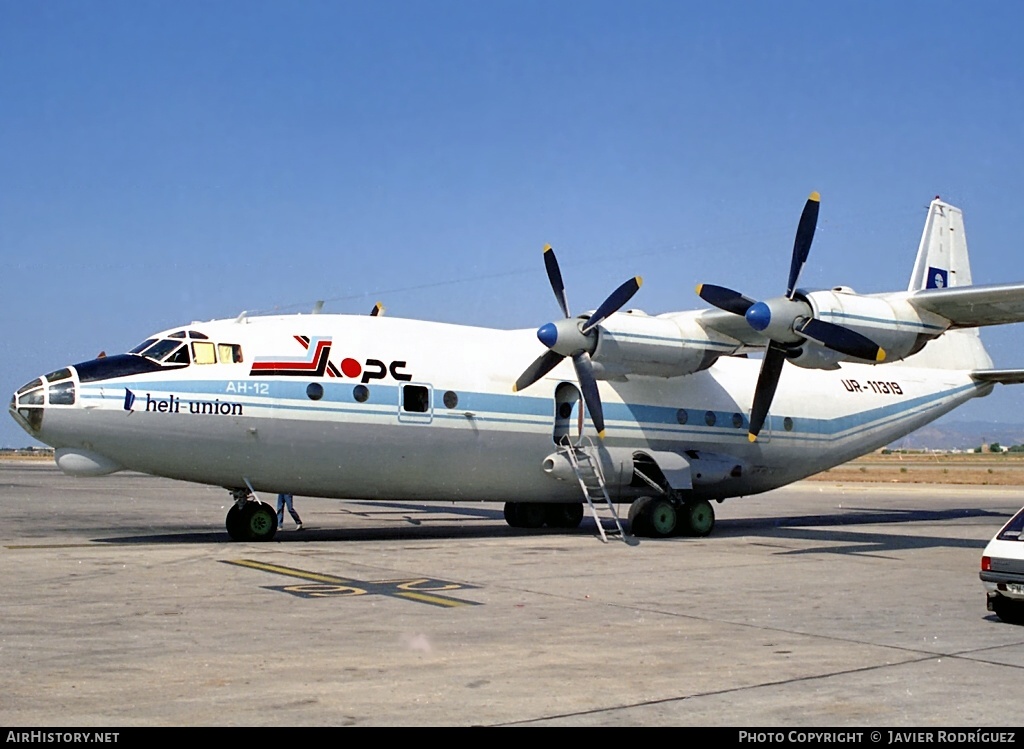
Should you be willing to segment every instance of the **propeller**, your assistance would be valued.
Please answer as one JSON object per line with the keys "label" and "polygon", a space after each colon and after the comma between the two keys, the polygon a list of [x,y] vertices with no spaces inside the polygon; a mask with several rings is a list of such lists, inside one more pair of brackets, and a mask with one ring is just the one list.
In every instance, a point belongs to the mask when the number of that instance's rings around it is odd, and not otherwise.
{"label": "propeller", "polygon": [[545,245],[543,257],[548,278],[564,319],[541,326],[537,332],[538,339],[549,349],[528,366],[514,384],[513,391],[517,392],[525,389],[543,377],[566,357],[571,357],[586,406],[600,438],[604,437],[605,427],[602,406],[591,356],[597,345],[597,328],[606,319],[627,303],[642,285],[642,279],[638,276],[619,285],[590,317],[571,317],[563,280],[555,254],[550,245]]}
{"label": "propeller", "polygon": [[812,192],[805,204],[796,232],[785,296],[762,301],[755,301],[729,288],[704,283],[697,287],[697,293],[706,302],[725,311],[744,316],[751,328],[766,335],[769,340],[755,389],[751,411],[748,437],[751,442],[755,441],[764,424],[775,393],[784,363],[792,349],[809,338],[827,348],[852,357],[879,362],[885,359],[885,351],[867,337],[853,330],[815,318],[810,304],[795,295],[797,281],[808,256],[816,228],[820,205],[820,194]]}

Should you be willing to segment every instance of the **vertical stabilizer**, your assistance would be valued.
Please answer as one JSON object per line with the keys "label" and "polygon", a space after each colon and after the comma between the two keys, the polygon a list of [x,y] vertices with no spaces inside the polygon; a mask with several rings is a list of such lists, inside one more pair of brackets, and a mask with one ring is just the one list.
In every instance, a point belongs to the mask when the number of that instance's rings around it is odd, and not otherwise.
{"label": "vertical stabilizer", "polygon": [[[936,198],[931,202],[909,286],[908,291],[969,286],[972,282],[962,210]],[[926,345],[922,351],[906,359],[914,365],[943,369],[984,369],[992,367],[992,361],[982,342],[977,328],[964,328],[948,331]]]}
{"label": "vertical stabilizer", "polygon": [[937,196],[931,203],[908,290],[913,291],[929,288],[941,288],[972,285],[971,275],[963,219],[961,210],[940,200]]}

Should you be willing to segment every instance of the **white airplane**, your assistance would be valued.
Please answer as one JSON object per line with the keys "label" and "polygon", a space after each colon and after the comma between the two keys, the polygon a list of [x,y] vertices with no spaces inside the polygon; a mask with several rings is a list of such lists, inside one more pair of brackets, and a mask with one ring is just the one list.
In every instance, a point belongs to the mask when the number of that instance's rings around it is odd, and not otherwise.
{"label": "white airplane", "polygon": [[[247,317],[192,323],[150,336],[132,351],[64,367],[31,381],[13,395],[9,411],[31,436],[53,447],[59,469],[74,476],[99,476],[124,469],[227,488],[234,497],[225,525],[233,540],[270,541],[277,529],[275,508],[259,500],[257,492],[368,500],[504,502],[505,520],[515,528],[576,528],[589,504],[604,539],[605,504],[621,536],[708,535],[715,524],[711,502],[766,492],[884,446],[1002,383],[1024,382],[1024,370],[994,370],[976,327],[1024,321],[1024,284],[972,286],[961,210],[937,199],[932,202],[907,291],[862,296],[845,287],[809,292],[795,288],[814,235],[820,198],[813,193],[799,223],[785,295],[757,302],[725,287],[702,284],[697,293],[716,309],[656,315],[622,309],[640,286],[640,278],[628,280],[593,313],[572,316],[554,252],[545,247],[546,271],[564,318],[534,330],[497,330],[383,316],[315,314]],[[614,509],[629,502],[630,535]]]}

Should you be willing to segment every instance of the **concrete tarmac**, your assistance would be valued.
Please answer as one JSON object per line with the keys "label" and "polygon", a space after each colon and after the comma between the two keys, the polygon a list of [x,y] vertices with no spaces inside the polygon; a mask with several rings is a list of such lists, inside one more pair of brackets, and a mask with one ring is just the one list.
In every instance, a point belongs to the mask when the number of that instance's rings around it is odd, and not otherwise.
{"label": "concrete tarmac", "polygon": [[233,543],[223,528],[230,495],[223,490],[126,473],[92,479],[71,479],[46,463],[0,462],[0,571],[3,587],[0,627],[0,726],[580,726],[887,727],[1017,727],[1024,670],[1024,627],[1003,624],[986,611],[978,564],[984,543],[1024,501],[1024,488],[806,483],[716,506],[719,521],[712,537],[600,543],[591,517],[573,532],[515,530],[504,525],[501,505],[344,502],[295,497],[307,530],[295,531],[291,519],[273,543]]}

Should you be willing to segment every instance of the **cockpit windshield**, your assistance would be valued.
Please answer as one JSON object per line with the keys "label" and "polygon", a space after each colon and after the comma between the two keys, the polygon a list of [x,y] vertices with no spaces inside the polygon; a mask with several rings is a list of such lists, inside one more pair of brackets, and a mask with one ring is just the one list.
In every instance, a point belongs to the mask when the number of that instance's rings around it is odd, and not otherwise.
{"label": "cockpit windshield", "polygon": [[144,341],[129,351],[128,353],[133,354],[140,354],[146,349],[150,347],[158,339],[151,338]]}
{"label": "cockpit windshield", "polygon": [[[154,342],[149,346],[141,351],[135,350],[130,353],[140,353],[144,356],[155,361],[162,361],[169,360],[173,362],[175,358],[174,355],[178,349],[186,347],[181,340],[162,339]],[[188,361],[187,354],[184,363]]]}
{"label": "cockpit windshield", "polygon": [[233,343],[218,343],[211,341],[207,335],[193,330],[174,332],[162,338],[148,338],[127,353],[141,356],[164,365],[186,366],[190,364],[241,363],[243,359],[241,346]]}

